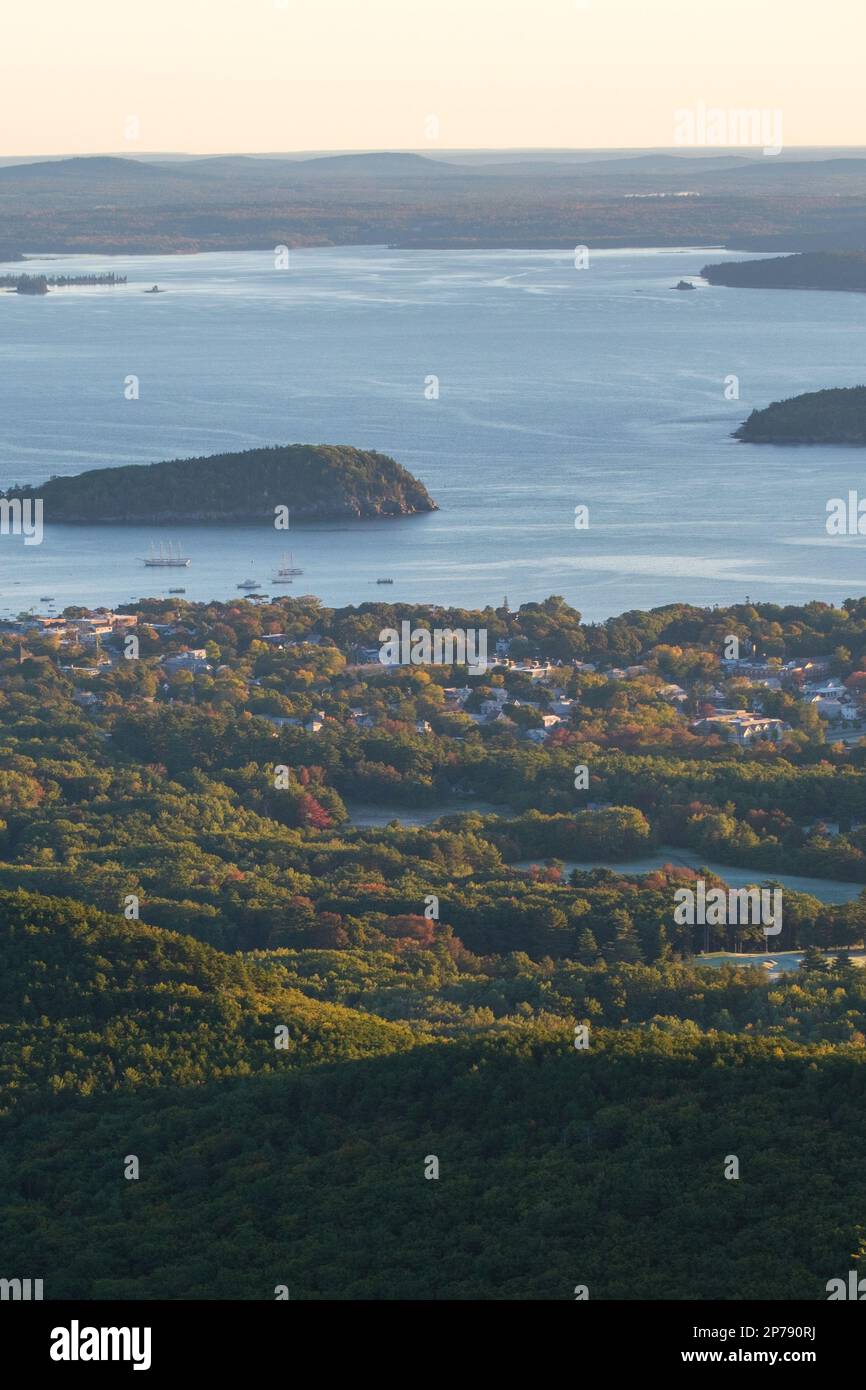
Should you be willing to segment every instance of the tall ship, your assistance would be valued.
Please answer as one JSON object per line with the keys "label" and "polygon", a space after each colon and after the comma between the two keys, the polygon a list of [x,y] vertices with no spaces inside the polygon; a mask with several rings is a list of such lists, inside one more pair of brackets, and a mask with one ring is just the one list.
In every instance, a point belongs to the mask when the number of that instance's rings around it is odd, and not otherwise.
{"label": "tall ship", "polygon": [[176,551],[170,541],[166,550],[161,542],[158,553],[152,543],[148,558],[142,557],[145,566],[162,568],[173,567],[188,567],[191,562],[189,558],[183,557],[179,545]]}
{"label": "tall ship", "polygon": [[283,562],[281,566],[272,577],[272,583],[289,583],[295,575],[299,575],[303,573],[303,569],[299,567],[294,566],[292,553],[290,551],[287,556],[285,553],[283,557]]}

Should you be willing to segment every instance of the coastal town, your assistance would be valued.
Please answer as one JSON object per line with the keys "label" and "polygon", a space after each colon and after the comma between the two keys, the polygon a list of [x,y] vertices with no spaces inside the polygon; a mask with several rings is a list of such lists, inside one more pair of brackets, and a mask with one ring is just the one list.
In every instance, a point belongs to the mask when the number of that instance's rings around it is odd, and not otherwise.
{"label": "coastal town", "polygon": [[[780,743],[814,714],[828,741],[856,742],[866,731],[866,679],[861,671],[842,676],[831,656],[763,657],[752,650],[734,659],[706,652],[707,664],[694,679],[666,680],[657,658],[626,665],[532,655],[513,656],[511,639],[497,638],[487,672],[465,684],[441,684],[441,711],[461,715],[480,728],[511,729],[526,742],[544,743],[559,729],[570,728],[582,705],[578,687],[606,683],[639,690],[643,696],[671,709],[695,737],[715,737],[744,749],[763,742]],[[42,655],[50,653],[76,686],[75,702],[93,708],[102,704],[104,677],[124,659],[143,659],[163,676],[151,699],[182,699],[185,688],[177,677],[218,677],[231,669],[198,633],[193,605],[178,605],[158,620],[153,599],[136,611],[70,609],[62,615],[25,614],[0,624],[0,636],[18,640],[21,659],[31,646]],[[344,670],[364,678],[404,669],[383,663],[380,645],[349,643],[342,651],[330,636],[311,628],[299,635],[264,629],[253,639],[259,650],[300,655],[305,648],[337,648]],[[317,734],[331,718],[340,717],[362,729],[375,726],[376,716],[357,702],[338,710],[311,709],[303,716],[268,716],[276,723],[299,724]],[[293,607],[293,599],[275,605],[254,597],[233,605],[232,611],[259,610],[273,630],[275,616]],[[431,733],[429,719],[415,720],[417,733]],[[781,696],[786,703],[787,718],[773,712]],[[264,683],[251,671],[246,675],[251,689]],[[302,596],[300,605],[319,603],[313,596]],[[440,621],[436,607],[429,609],[431,621]],[[145,632],[145,647],[139,650],[139,630]]]}

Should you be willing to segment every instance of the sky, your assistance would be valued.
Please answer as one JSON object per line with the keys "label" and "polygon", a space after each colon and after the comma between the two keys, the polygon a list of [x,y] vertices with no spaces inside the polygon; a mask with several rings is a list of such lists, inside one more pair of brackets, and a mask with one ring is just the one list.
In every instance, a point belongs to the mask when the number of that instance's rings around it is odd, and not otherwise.
{"label": "sky", "polygon": [[649,148],[676,144],[677,111],[752,109],[780,113],[786,145],[866,145],[866,105],[861,96],[866,13],[862,0],[654,0],[139,0],[39,0],[5,6],[0,53],[0,156],[166,151],[198,153],[376,149]]}

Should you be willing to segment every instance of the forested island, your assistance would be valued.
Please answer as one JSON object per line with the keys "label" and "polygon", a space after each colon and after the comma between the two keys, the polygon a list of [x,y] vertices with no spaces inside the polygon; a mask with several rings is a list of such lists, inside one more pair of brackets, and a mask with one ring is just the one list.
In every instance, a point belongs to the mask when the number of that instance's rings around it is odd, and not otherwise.
{"label": "forested island", "polygon": [[424,485],[390,456],[351,447],[295,444],[155,463],[91,470],[79,475],[51,478],[40,486],[10,489],[6,497],[42,498],[46,521],[65,523],[206,523],[274,519],[275,507],[289,507],[292,520],[344,517],[392,517],[436,510],[436,505]]}
{"label": "forested island", "polygon": [[705,265],[699,274],[711,284],[746,288],[828,290],[866,292],[866,254],[854,251],[836,252],[822,251],[742,262],[727,262]]}
{"label": "forested island", "polygon": [[[678,925],[673,896],[698,874],[669,862],[643,873],[627,861],[665,843],[750,869],[756,882],[793,872],[866,883],[866,741],[839,743],[808,697],[809,681],[831,679],[859,701],[866,690],[866,601],[701,608],[680,604],[588,625],[562,598],[480,611],[374,602],[332,610],[309,597],[204,604],[167,599],[0,624],[0,1215],[6,1271],[45,1271],[45,1299],[272,1299],[280,1285],[295,1299],[573,1300],[578,1283],[595,1299],[826,1299],[827,1282],[866,1254],[861,1218],[866,1127],[866,971],[857,964],[866,929],[866,896],[835,903],[785,887],[783,929],[768,949],[803,951],[800,967],[775,979],[750,964],[769,946],[759,927]],[[384,667],[369,653],[381,630],[401,623],[485,629],[497,661],[481,676],[451,665]],[[783,735],[745,748],[722,736],[710,715],[724,704],[776,717]],[[463,802],[426,826],[353,824],[351,806],[432,807]],[[739,1182],[725,1182],[724,1162],[733,1149],[744,1164]],[[127,1154],[139,1156],[141,1181],[123,1181]],[[742,951],[710,969],[701,951]],[[571,867],[603,857],[623,868]],[[780,1192],[797,1220],[779,1222]],[[724,656],[734,634],[744,656]]]}
{"label": "forested island", "polygon": [[127,277],[110,272],[101,274],[69,275],[34,275],[23,273],[18,275],[10,274],[0,275],[0,288],[12,289],[19,294],[40,295],[48,293],[51,288],[60,288],[80,286],[113,286],[127,283]]}
{"label": "forested island", "polygon": [[866,445],[866,385],[846,388],[834,388],[811,392],[773,403],[762,409],[753,411],[748,418],[733,434],[735,438],[747,443]]}

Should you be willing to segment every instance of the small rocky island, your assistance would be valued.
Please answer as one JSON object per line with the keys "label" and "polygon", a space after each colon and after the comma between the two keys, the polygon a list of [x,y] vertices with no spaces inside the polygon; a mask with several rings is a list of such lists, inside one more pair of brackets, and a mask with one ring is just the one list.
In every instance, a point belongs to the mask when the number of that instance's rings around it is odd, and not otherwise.
{"label": "small rocky island", "polygon": [[690,282],[682,279],[672,288],[678,291],[684,291],[695,290],[696,286]]}
{"label": "small rocky island", "polygon": [[69,477],[53,477],[40,486],[9,489],[6,498],[42,498],[46,521],[58,523],[171,524],[246,521],[273,521],[276,507],[289,507],[292,521],[349,517],[396,517],[437,510],[436,504],[421,482],[387,455],[345,446],[298,445],[294,444],[195,458],[92,470]]}
{"label": "small rocky island", "polygon": [[711,284],[740,288],[827,290],[862,292],[866,290],[866,254],[858,252],[810,252],[786,256],[764,258],[751,261],[708,264],[701,269],[701,276]]}
{"label": "small rocky island", "polygon": [[789,399],[772,403],[764,409],[754,410],[748,418],[734,433],[735,438],[747,443],[866,445],[866,385],[847,388],[835,388],[802,394]]}

